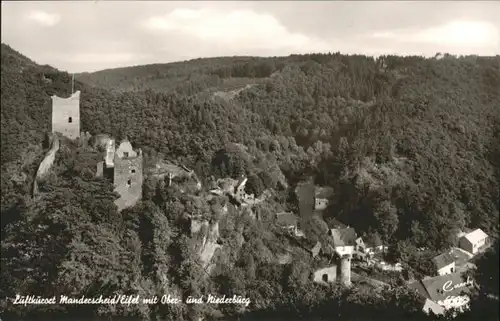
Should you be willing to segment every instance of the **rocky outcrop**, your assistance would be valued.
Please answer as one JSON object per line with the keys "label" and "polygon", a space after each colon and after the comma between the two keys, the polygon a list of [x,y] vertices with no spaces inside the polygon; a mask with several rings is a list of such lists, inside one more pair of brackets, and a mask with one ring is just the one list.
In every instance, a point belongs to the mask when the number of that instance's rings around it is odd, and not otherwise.
{"label": "rocky outcrop", "polygon": [[199,257],[202,264],[205,269],[209,265],[217,249],[221,247],[217,242],[219,238],[219,222],[215,222],[210,228],[207,234],[203,238],[203,242],[201,247],[199,251]]}
{"label": "rocky outcrop", "polygon": [[193,235],[200,232],[204,226],[209,227],[209,222],[207,221],[201,221],[197,219],[193,218],[191,220],[191,235]]}

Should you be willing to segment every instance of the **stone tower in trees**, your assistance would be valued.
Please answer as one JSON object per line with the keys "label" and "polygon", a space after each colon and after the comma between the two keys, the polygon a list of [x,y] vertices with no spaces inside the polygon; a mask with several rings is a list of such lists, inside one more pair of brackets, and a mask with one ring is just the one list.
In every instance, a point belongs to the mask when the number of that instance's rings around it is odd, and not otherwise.
{"label": "stone tower in trees", "polygon": [[97,166],[97,176],[103,176],[112,180],[116,191],[121,197],[115,201],[119,211],[135,205],[142,197],[143,171],[143,157],[142,150],[134,151],[130,142],[126,139],[121,142],[118,148],[115,148],[115,139],[107,139],[105,144],[104,161],[99,162]]}
{"label": "stone tower in trees", "polygon": [[344,254],[340,259],[340,283],[345,286],[350,286],[351,284],[351,255],[347,254]]}
{"label": "stone tower in trees", "polygon": [[75,139],[79,137],[80,133],[80,91],[77,91],[68,98],[61,98],[54,95],[52,97],[52,132],[62,134],[62,135],[71,139]]}
{"label": "stone tower in trees", "polygon": [[113,182],[115,187],[115,191],[118,192],[121,197],[115,202],[119,210],[133,206],[141,199],[142,195],[143,173],[143,157],[141,149],[137,152],[133,150],[132,146],[128,140],[123,140],[114,154],[114,161]]}

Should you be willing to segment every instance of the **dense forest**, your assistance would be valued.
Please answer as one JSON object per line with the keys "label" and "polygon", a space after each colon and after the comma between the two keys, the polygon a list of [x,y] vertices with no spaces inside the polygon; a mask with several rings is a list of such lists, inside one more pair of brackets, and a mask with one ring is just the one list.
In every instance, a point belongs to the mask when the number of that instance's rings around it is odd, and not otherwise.
{"label": "dense forest", "polygon": [[[188,320],[245,315],[251,319],[287,315],[296,317],[343,320],[423,319],[420,300],[396,279],[390,288],[376,294],[364,287],[347,289],[337,286],[325,287],[312,284],[307,277],[313,263],[297,248],[289,265],[273,264],[273,254],[282,251],[291,243],[273,224],[271,218],[277,211],[298,209],[293,189],[299,182],[312,178],[317,184],[331,186],[336,191],[324,216],[338,219],[354,227],[359,234],[379,237],[390,245],[388,256],[417,273],[426,273],[423,260],[457,243],[456,232],[468,227],[479,227],[495,238],[498,234],[500,182],[500,58],[445,56],[441,59],[388,56],[376,58],[335,53],[266,58],[242,57],[199,59],[180,63],[139,66],[76,75],[75,90],[81,90],[81,127],[93,135],[104,133],[120,139],[127,137],[135,147],[143,150],[147,164],[166,157],[193,168],[207,190],[215,178],[248,176],[247,191],[260,196],[266,189],[272,196],[254,209],[261,219],[255,221],[249,213],[232,206],[224,197],[207,198],[202,190],[183,194],[181,185],[170,186],[146,176],[142,201],[134,207],[118,213],[112,201],[117,198],[109,181],[94,178],[98,154],[92,147],[64,140],[50,175],[43,183],[46,193],[40,200],[30,197],[34,176],[46,148],[46,134],[51,128],[51,96],[68,97],[71,93],[71,76],[52,67],[39,65],[2,43],[1,54],[1,153],[2,297],[14,297],[17,292],[48,297],[54,295],[90,296],[111,295],[117,292],[150,296],[171,293],[183,298],[209,293],[248,296],[253,303],[246,309],[231,305],[30,306],[21,308],[2,302],[1,311],[14,318],[63,313],[73,315],[135,316],[147,320]],[[208,276],[195,253],[200,240],[190,236],[185,222],[192,213],[201,213],[212,223],[218,224],[223,245]],[[498,275],[498,245],[478,263],[477,279],[484,285],[473,301],[483,312],[493,313],[498,305],[498,281],[492,289],[489,279]],[[318,222],[304,218],[301,223],[312,237],[317,237]],[[229,215],[223,215],[221,208],[229,203]],[[463,315],[473,321],[478,315]]]}

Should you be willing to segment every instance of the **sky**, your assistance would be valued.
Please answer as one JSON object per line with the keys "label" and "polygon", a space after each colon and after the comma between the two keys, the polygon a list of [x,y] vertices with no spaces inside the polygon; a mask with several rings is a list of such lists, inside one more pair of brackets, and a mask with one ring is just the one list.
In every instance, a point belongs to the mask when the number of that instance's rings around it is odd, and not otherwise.
{"label": "sky", "polygon": [[238,2],[224,1],[217,2],[203,1],[121,1],[85,0],[81,1],[1,1],[1,41],[38,63],[47,64],[69,72],[90,72],[104,69],[155,63],[164,63],[204,57],[227,56],[287,56],[291,54],[319,52],[335,52],[364,54],[377,56],[387,54],[434,56],[437,52],[461,55],[473,54],[493,56],[500,53],[500,1],[368,1],[242,1]]}

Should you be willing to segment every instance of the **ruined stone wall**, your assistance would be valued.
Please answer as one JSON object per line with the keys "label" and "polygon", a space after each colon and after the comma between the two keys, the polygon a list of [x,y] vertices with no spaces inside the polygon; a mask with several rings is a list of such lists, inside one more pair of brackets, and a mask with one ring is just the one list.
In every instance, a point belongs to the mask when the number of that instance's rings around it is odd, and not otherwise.
{"label": "ruined stone wall", "polygon": [[38,194],[38,181],[43,179],[46,175],[52,166],[54,162],[56,154],[60,147],[60,143],[59,139],[57,135],[53,135],[50,149],[47,153],[45,157],[40,164],[37,170],[36,176],[33,183],[33,197],[36,197]]}
{"label": "ruined stone wall", "polygon": [[45,157],[38,167],[36,178],[39,179],[43,179],[43,178],[47,173],[53,164],[55,157],[56,153],[59,149],[60,144],[59,139],[55,134],[52,140],[51,148],[47,153]]}
{"label": "ruined stone wall", "polygon": [[54,133],[58,132],[71,139],[75,139],[79,137],[80,133],[80,91],[78,91],[68,98],[61,98],[54,95],[52,97],[52,132]]}
{"label": "ruined stone wall", "polygon": [[125,140],[121,142],[119,146],[116,150],[116,154],[117,154],[119,158],[131,157],[135,157],[138,155],[137,154],[133,149],[132,145],[131,144],[128,140]]}
{"label": "ruined stone wall", "polygon": [[113,180],[116,192],[121,196],[115,203],[120,211],[125,208],[133,206],[141,199],[142,195],[143,173],[143,158],[142,153],[135,157],[121,158],[115,155],[114,161]]}
{"label": "ruined stone wall", "polygon": [[317,283],[324,284],[332,283],[336,282],[337,278],[337,271],[338,267],[335,265],[328,267],[315,271],[313,277],[313,281]]}

